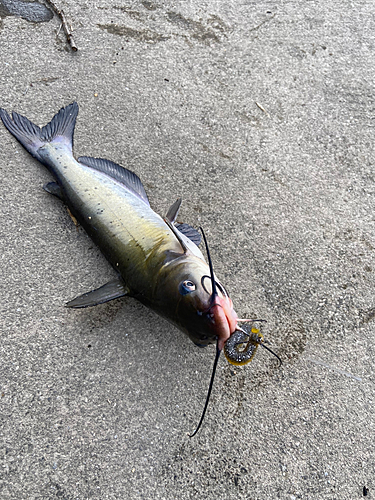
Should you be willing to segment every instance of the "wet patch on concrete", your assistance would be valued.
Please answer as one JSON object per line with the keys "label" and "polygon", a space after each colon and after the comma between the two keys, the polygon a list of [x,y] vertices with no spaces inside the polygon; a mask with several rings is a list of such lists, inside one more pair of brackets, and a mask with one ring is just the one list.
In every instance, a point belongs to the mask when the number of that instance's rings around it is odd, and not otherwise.
{"label": "wet patch on concrete", "polygon": [[[173,454],[160,468],[160,478],[165,481],[169,488],[181,489],[187,477],[194,479],[199,486],[195,486],[194,492],[199,496],[198,491],[202,491],[200,485],[203,483],[212,496],[204,496],[200,498],[216,498],[220,497],[220,492],[225,491],[226,498],[255,498],[249,493],[256,490],[257,483],[253,478],[253,472],[250,465],[245,461],[234,454],[230,447],[225,453],[209,454],[202,445],[198,451],[194,443],[196,443],[192,440],[181,444]],[[251,446],[251,436],[247,436],[242,439]],[[227,432],[235,433],[236,431],[232,429],[227,429]],[[197,469],[197,463],[199,463],[199,469]]]}
{"label": "wet patch on concrete", "polygon": [[149,30],[137,30],[124,26],[110,23],[112,24],[98,24],[97,26],[101,29],[106,31],[111,34],[114,34],[119,36],[123,36],[130,39],[130,38],[135,40],[145,42],[154,43],[168,40],[171,37],[168,35],[162,35],[156,32]]}
{"label": "wet patch on concrete", "polygon": [[46,22],[50,21],[53,17],[53,12],[44,5],[36,1],[31,2],[27,1],[19,0],[0,0],[0,17],[13,16],[17,16],[22,18],[30,22]]}
{"label": "wet patch on concrete", "polygon": [[155,11],[157,8],[157,6],[151,2],[149,1],[143,1],[141,2],[146,9],[151,11]]}
{"label": "wet patch on concrete", "polygon": [[284,361],[287,360],[288,364],[292,362],[297,360],[301,356],[305,349],[307,344],[307,336],[302,318],[295,321],[289,323],[291,324],[286,324],[284,328],[280,328],[280,332],[282,332],[278,336],[282,343],[277,351],[278,354]]}
{"label": "wet patch on concrete", "polygon": [[220,41],[218,34],[215,30],[223,34],[224,28],[224,23],[216,16],[211,19],[212,28],[204,25],[203,23],[187,18],[176,12],[167,12],[167,18],[169,22],[179,27],[188,31],[191,37],[202,43],[206,44],[212,41],[219,43]]}
{"label": "wet patch on concrete", "polygon": [[360,311],[360,326],[362,326],[368,323],[373,320],[374,320],[375,316],[375,307],[369,309]]}
{"label": "wet patch on concrete", "polygon": [[[154,15],[150,16],[148,12],[143,12],[122,6],[114,6],[108,7],[98,7],[105,10],[111,9],[120,11],[132,19],[145,25],[145,28],[136,29],[128,27],[123,24],[116,24],[112,22],[109,24],[98,24],[99,28],[104,29],[109,33],[127,37],[139,41],[154,43],[167,40],[173,37],[179,37],[189,41],[197,41],[202,44],[209,45],[213,43],[219,43],[227,36],[227,32],[230,28],[226,25],[222,19],[215,15],[209,15],[207,19],[203,19],[195,20],[184,16],[178,12],[170,11],[160,11]],[[149,2],[142,2],[146,10],[156,10],[155,6]],[[160,32],[160,24],[165,25],[165,20],[172,26],[164,32]],[[155,30],[149,29],[150,23],[155,25]]]}

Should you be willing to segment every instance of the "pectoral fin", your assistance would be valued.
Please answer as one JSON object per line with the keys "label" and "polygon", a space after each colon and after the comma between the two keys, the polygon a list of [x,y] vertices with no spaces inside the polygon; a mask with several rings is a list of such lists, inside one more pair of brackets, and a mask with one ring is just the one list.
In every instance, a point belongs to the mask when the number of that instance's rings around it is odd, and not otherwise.
{"label": "pectoral fin", "polygon": [[189,225],[185,223],[176,223],[175,226],[178,230],[191,240],[194,243],[198,246],[200,244],[201,240],[201,234],[195,229]]}
{"label": "pectoral fin", "polygon": [[129,289],[125,285],[120,279],[115,279],[102,286],[99,288],[79,296],[72,300],[66,303],[66,307],[73,308],[83,308],[93,306],[104,303],[123,296],[129,293]]}
{"label": "pectoral fin", "polygon": [[183,199],[179,198],[171,205],[167,213],[166,218],[176,228],[194,243],[197,245],[199,245],[201,241],[201,236],[199,232],[195,229],[189,225],[185,223],[177,223],[176,220],[178,215],[182,200]]}

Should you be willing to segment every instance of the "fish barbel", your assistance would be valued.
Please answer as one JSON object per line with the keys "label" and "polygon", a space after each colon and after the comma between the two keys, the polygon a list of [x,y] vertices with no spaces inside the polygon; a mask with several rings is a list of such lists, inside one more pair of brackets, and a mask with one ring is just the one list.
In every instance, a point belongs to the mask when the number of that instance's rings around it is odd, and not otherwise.
{"label": "fish barbel", "polygon": [[[76,160],[73,155],[73,134],[79,106],[74,102],[59,111],[47,125],[41,129],[23,116],[12,112],[12,119],[4,109],[0,109],[0,116],[5,126],[31,155],[47,167],[56,180],[43,186],[48,192],[57,196],[65,202],[73,215],[97,245],[116,271],[117,278],[95,290],[84,294],[67,303],[67,307],[80,308],[99,304],[127,295],[135,298],[168,320],[189,336],[196,345],[203,347],[211,343],[217,343],[217,354],[214,367],[215,371],[218,357],[226,342],[234,332],[244,331],[238,327],[238,318],[228,293],[213,273],[211,261],[207,264],[199,248],[200,234],[189,225],[175,223],[181,202],[180,198],[172,205],[164,219],[152,210],[144,188],[138,176],[129,170],[108,160],[81,156]],[[237,364],[236,348],[231,348],[225,353],[230,362]],[[250,359],[255,351],[253,344],[248,355]]]}

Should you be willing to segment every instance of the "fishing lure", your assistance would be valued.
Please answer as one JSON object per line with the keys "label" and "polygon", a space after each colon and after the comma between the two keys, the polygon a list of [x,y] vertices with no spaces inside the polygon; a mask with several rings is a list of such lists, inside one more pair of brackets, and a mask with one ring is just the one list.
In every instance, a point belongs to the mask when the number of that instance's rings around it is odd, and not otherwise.
{"label": "fishing lure", "polygon": [[135,173],[109,160],[84,156],[76,160],[73,155],[73,134],[79,106],[74,102],[59,111],[47,125],[40,128],[25,117],[14,112],[11,118],[5,110],[0,108],[0,117],[7,129],[31,155],[48,168],[55,180],[45,185],[44,189],[64,201],[72,214],[98,246],[116,272],[117,277],[101,287],[79,296],[67,303],[67,307],[82,308],[97,305],[127,295],[135,298],[168,320],[189,336],[194,343],[202,348],[216,342],[216,354],[208,393],[201,420],[192,436],[198,432],[206,411],[211,392],[219,356],[225,346],[225,356],[231,364],[243,364],[252,360],[258,345],[264,346],[262,336],[257,332],[247,333],[237,323],[254,320],[239,320],[227,291],[214,274],[206,236],[202,230],[207,254],[208,266],[198,246],[201,240],[200,233],[189,225],[176,222],[181,203],[181,198],[172,204],[164,219],[152,210],[145,190],[141,181]]}

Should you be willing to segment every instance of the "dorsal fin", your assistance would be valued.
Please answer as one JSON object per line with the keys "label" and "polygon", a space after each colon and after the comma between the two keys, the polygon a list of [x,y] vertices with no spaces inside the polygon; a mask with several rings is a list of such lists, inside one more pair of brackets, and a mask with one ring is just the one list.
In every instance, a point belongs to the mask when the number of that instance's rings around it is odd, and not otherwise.
{"label": "dorsal fin", "polygon": [[171,206],[168,210],[166,217],[171,223],[174,223],[175,222],[178,215],[179,210],[182,202],[182,198],[178,198]]}
{"label": "dorsal fin", "polygon": [[125,186],[134,194],[149,206],[150,205],[148,199],[146,192],[140,179],[135,173],[109,160],[84,156],[78,158],[78,161],[83,164],[106,174]]}

